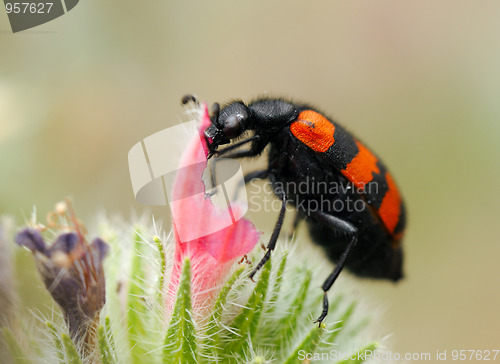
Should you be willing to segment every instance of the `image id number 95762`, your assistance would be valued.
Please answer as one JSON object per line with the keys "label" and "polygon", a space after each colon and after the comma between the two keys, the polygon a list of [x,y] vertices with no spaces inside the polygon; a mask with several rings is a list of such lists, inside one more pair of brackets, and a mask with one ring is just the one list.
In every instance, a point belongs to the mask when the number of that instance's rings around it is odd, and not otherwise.
{"label": "image id number 95762", "polygon": [[451,359],[454,361],[481,361],[496,360],[500,350],[475,350],[470,349],[466,350],[451,350]]}
{"label": "image id number 95762", "polygon": [[53,3],[18,2],[13,3],[5,3],[5,7],[8,14],[12,13],[17,14],[21,13],[24,14],[34,14],[38,13],[39,14],[50,13]]}

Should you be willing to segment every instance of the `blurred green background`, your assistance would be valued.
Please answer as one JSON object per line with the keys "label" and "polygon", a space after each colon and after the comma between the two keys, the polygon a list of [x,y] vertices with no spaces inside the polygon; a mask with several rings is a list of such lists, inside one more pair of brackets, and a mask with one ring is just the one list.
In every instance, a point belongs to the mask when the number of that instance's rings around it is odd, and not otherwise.
{"label": "blurred green background", "polygon": [[[165,208],[151,208],[135,202],[130,183],[127,160],[128,150],[141,139],[178,122],[183,110],[178,102],[184,93],[194,92],[203,100],[224,102],[236,97],[247,100],[264,93],[291,97],[313,103],[347,127],[374,149],[392,170],[407,202],[409,222],[405,243],[405,280],[397,285],[366,280],[355,284],[361,300],[373,300],[374,312],[385,309],[379,334],[393,333],[387,342],[393,352],[431,352],[458,349],[500,349],[499,194],[497,190],[500,176],[500,2],[424,1],[303,2],[237,1],[232,2],[158,1],[82,1],[65,16],[33,29],[12,35],[5,10],[0,12],[0,214],[12,215],[19,226],[36,205],[41,217],[65,196],[72,196],[81,219],[92,222],[101,209],[129,217],[132,212],[151,211],[168,226],[168,213]],[[37,306],[28,296],[39,283],[20,279],[27,304]],[[254,217],[262,230],[270,231],[276,214]],[[33,272],[20,266],[17,273],[29,277]]]}

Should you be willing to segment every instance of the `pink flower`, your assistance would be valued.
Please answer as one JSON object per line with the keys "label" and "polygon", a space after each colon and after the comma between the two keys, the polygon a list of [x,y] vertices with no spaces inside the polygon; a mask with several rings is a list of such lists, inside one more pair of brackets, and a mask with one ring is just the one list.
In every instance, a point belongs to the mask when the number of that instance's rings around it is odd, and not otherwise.
{"label": "pink flower", "polygon": [[183,262],[186,258],[190,258],[192,270],[191,275],[192,304],[195,312],[199,312],[210,306],[217,291],[222,285],[226,276],[235,262],[240,258],[251,251],[259,239],[259,233],[250,221],[243,218],[227,222],[229,209],[232,217],[241,215],[241,207],[232,203],[225,210],[216,206],[205,192],[205,185],[202,179],[203,172],[207,166],[208,147],[203,132],[211,123],[206,104],[202,104],[201,123],[199,130],[199,135],[193,138],[183,153],[179,169],[174,184],[171,201],[175,239],[175,249],[174,262],[169,289],[169,299],[168,306],[173,308]]}

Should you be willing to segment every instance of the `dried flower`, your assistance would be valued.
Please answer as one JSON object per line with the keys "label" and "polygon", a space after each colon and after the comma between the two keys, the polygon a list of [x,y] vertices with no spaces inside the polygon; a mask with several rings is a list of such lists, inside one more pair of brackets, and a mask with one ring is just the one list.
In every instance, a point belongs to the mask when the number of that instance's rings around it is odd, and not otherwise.
{"label": "dried flower", "polygon": [[[79,224],[75,219],[74,231],[60,234],[49,247],[40,232],[33,228],[25,228],[16,235],[15,240],[17,244],[26,248],[33,253],[37,268],[49,293],[61,308],[72,339],[81,349],[82,356],[88,356],[94,349],[96,334],[96,330],[99,323],[99,314],[105,303],[105,283],[102,263],[108,249],[106,243],[98,237],[89,244],[82,233]],[[67,210],[62,210],[60,204],[57,215],[65,214]]]}

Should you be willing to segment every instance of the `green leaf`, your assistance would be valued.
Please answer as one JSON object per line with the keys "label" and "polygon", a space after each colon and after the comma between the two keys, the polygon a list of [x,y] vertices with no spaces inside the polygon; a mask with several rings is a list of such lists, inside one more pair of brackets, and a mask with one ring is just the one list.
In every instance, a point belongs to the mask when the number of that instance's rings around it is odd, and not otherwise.
{"label": "green leaf", "polygon": [[358,364],[363,363],[372,356],[368,353],[373,353],[376,349],[378,345],[378,343],[374,342],[369,344],[363,348],[352,354],[350,358],[342,361],[337,362],[337,364]]}
{"label": "green leaf", "polygon": [[69,336],[65,334],[62,334],[62,341],[64,348],[66,356],[66,363],[71,364],[80,364],[82,363],[79,355],[75,347],[73,342]]}
{"label": "green leaf", "polygon": [[304,278],[302,284],[298,286],[298,290],[295,298],[290,306],[290,310],[285,316],[281,318],[281,322],[279,326],[283,329],[277,333],[275,342],[278,347],[283,346],[293,335],[301,314],[304,303],[309,293],[309,289],[312,275],[311,271],[307,270],[304,274]]}
{"label": "green leaf", "polygon": [[287,359],[283,361],[284,364],[303,363],[299,358],[299,351],[310,353],[314,352],[315,348],[317,347],[324,332],[324,328],[313,325],[307,336],[299,344],[292,352]]}
{"label": "green leaf", "polygon": [[335,329],[327,336],[326,341],[329,343],[335,343],[335,341],[337,337],[340,333],[352,315],[354,311],[355,305],[356,307],[356,302],[352,302],[348,307],[341,317],[339,321],[335,325]]}
{"label": "green leaf", "polygon": [[200,360],[206,360],[210,359],[210,362],[213,362],[214,357],[220,357],[221,351],[220,337],[219,333],[220,329],[220,323],[225,304],[226,304],[228,295],[233,287],[234,283],[238,280],[244,270],[244,267],[239,267],[225,284],[221,290],[215,303],[205,334],[205,338],[201,346],[201,350]]}
{"label": "green leaf", "polygon": [[105,330],[106,334],[110,347],[112,353],[116,353],[116,351],[114,341],[113,333],[111,325],[109,316],[106,316],[105,319]]}
{"label": "green leaf", "polygon": [[226,351],[237,357],[244,357],[244,353],[248,346],[248,337],[253,341],[256,336],[261,314],[263,310],[264,301],[267,293],[269,282],[271,267],[272,265],[270,260],[262,268],[259,279],[252,294],[239,315],[234,320],[231,326],[238,332],[235,334],[231,335],[231,340],[224,349]]}
{"label": "green leaf", "polygon": [[191,294],[191,265],[188,258],[184,262],[179,284],[175,303],[169,327],[165,338],[163,354],[163,362],[170,364],[180,364],[197,363],[197,349],[194,325],[192,317]]}
{"label": "green leaf", "polygon": [[276,304],[275,304],[278,299],[282,284],[284,272],[287,260],[288,252],[285,252],[282,257],[280,263],[278,270],[277,270],[274,282],[272,289],[270,300],[269,301],[273,304],[269,305],[268,313],[272,313],[274,310],[276,306]]}
{"label": "green leaf", "polygon": [[128,298],[128,309],[127,313],[128,329],[128,336],[132,363],[138,364],[143,363],[146,354],[148,350],[145,346],[145,339],[147,332],[145,328],[145,324],[147,308],[144,299],[145,293],[142,285],[145,280],[145,273],[142,264],[142,252],[143,244],[140,232],[137,227],[134,236],[134,252],[131,263],[130,284]]}
{"label": "green leaf", "polygon": [[54,345],[57,351],[57,356],[59,360],[59,362],[64,363],[65,363],[64,353],[63,349],[63,345],[59,334],[53,323],[52,323],[48,321],[47,320],[46,325],[49,329],[54,340]]}
{"label": "green leaf", "polygon": [[115,363],[111,349],[109,345],[107,336],[105,328],[103,326],[99,326],[98,329],[98,345],[102,364],[110,364]]}
{"label": "green leaf", "polygon": [[159,237],[154,235],[153,239],[156,244],[157,250],[158,248],[158,254],[160,263],[160,267],[159,282],[158,289],[159,299],[161,303],[163,298],[164,282],[164,278],[166,266],[166,258],[163,244]]}

